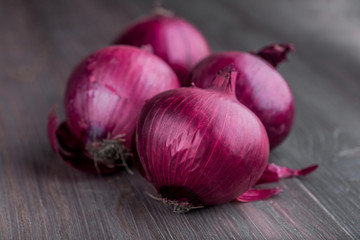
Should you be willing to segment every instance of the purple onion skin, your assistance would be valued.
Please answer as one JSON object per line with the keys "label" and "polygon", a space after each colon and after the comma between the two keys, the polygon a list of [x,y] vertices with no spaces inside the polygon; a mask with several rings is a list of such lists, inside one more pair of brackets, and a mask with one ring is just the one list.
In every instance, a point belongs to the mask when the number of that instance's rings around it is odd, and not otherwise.
{"label": "purple onion skin", "polygon": [[136,133],[136,141],[139,157],[140,172],[157,190],[164,199],[186,204],[189,203],[193,206],[201,205],[205,206],[220,204],[234,200],[254,185],[261,176],[268,162],[269,150],[269,144],[266,132],[260,120],[251,111],[236,100],[233,93],[229,94],[218,90],[190,87],[167,91],[152,98],[144,105],[140,115]]}
{"label": "purple onion skin", "polygon": [[192,67],[205,57],[210,54],[210,50],[209,45],[203,35],[191,24],[183,19],[182,19],[171,14],[158,13],[151,16],[140,20],[134,23],[130,26],[122,33],[120,35],[114,43],[119,44],[131,45],[140,47],[148,44],[152,46],[154,53],[160,57],[171,66],[177,75],[182,85],[185,85],[190,71]]}
{"label": "purple onion skin", "polygon": [[227,66],[231,64],[238,73],[236,81],[236,96],[238,100],[254,112],[262,122],[266,128],[270,143],[271,150],[284,141],[291,129],[294,118],[294,102],[292,93],[288,85],[285,80],[273,66],[263,59],[254,54],[243,52],[234,52],[222,52],[210,55],[195,66],[190,75],[188,86],[192,83],[201,88],[208,88],[211,84],[217,72]]}
{"label": "purple onion skin", "polygon": [[159,57],[135,47],[127,46],[111,46],[100,50],[85,58],[74,70],[69,79],[64,100],[66,115],[66,121],[57,130],[49,129],[49,137],[54,136],[57,140],[60,149],[59,154],[66,162],[81,170],[92,173],[107,173],[113,172],[120,168],[113,164],[99,162],[97,167],[94,166],[94,161],[88,147],[97,145],[105,140],[115,141],[127,149],[131,149],[131,142],[140,111],[146,100],[163,91],[180,87],[179,81],[171,68]]}

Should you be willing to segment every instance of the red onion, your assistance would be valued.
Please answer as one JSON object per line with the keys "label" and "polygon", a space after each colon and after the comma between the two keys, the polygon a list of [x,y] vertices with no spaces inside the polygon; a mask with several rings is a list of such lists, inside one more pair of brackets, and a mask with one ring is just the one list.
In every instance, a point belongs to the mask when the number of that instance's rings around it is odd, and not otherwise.
{"label": "red onion", "polygon": [[256,54],[235,51],[231,52],[220,52],[207,57],[194,67],[190,75],[188,85],[193,82],[197,87],[204,88],[211,86],[216,73],[223,68],[231,64],[238,72],[238,76],[236,80],[236,96],[238,100],[253,111],[260,119],[266,128],[270,143],[271,148],[278,146],[287,136],[292,126],[294,117],[294,103],[292,94],[288,85],[284,79],[274,67],[276,66],[286,58],[286,54],[295,49],[289,44],[282,44],[278,45],[272,45],[266,47]]}
{"label": "red onion", "polygon": [[122,33],[120,35],[115,42],[115,44],[122,44],[138,46],[139,47],[143,45],[150,44],[153,49],[155,54],[159,56],[171,66],[184,86],[185,82],[186,84],[188,74],[193,66],[210,53],[209,45],[203,35],[191,24],[183,19],[175,16],[170,12],[161,8],[158,8],[155,14],[140,20],[134,23],[130,26]]}
{"label": "red onion", "polygon": [[111,46],[100,50],[85,58],[75,69],[69,79],[64,100],[67,120],[57,127],[57,120],[54,110],[50,113],[48,124],[48,131],[51,144],[56,151],[63,159],[74,167],[90,173],[110,173],[116,171],[124,162],[130,154],[131,141],[140,111],[146,100],[163,91],[180,87],[177,77],[167,64],[157,56],[137,48],[128,46]]}
{"label": "red onion", "polygon": [[150,99],[144,106],[140,115],[136,133],[136,143],[140,161],[136,164],[144,177],[153,184],[165,203],[171,206],[175,212],[185,212],[193,208],[203,206],[220,204],[234,200],[245,201],[265,198],[277,193],[280,189],[264,190],[254,190],[250,189],[260,178],[267,164],[269,153],[269,144],[266,132],[260,120],[251,111],[236,100],[232,87],[236,78],[236,72],[231,72],[227,69],[218,76],[210,89],[202,89],[195,87],[176,89],[164,92]]}

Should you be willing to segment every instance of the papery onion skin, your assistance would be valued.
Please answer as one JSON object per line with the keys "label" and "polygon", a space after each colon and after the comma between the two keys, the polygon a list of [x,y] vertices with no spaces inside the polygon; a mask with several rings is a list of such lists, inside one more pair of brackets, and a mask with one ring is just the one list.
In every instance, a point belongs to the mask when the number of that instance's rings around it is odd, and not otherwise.
{"label": "papery onion skin", "polygon": [[273,163],[269,163],[271,164],[268,164],[260,179],[258,180],[257,185],[260,184],[276,182],[283,178],[288,178],[300,176],[306,176],[315,171],[318,167],[318,165],[316,164],[306,167],[302,169],[294,169],[283,166],[279,166]]}
{"label": "papery onion skin", "polygon": [[[56,130],[54,124],[50,124],[49,135],[51,142],[57,141],[59,149],[59,155],[68,163],[81,170],[92,173],[109,173],[120,169],[113,158],[121,153],[115,151],[125,151],[129,156],[133,134],[140,111],[146,100],[163,91],[180,87],[179,81],[171,68],[162,60],[153,54],[135,47],[127,46],[110,46],[97,51],[86,58],[75,68],[69,79],[64,99],[66,119]],[[101,147],[105,147],[103,153],[104,161],[94,163],[94,152]],[[54,121],[56,117],[53,112],[48,121]],[[110,145],[116,145],[112,150],[106,147]]]}
{"label": "papery onion skin", "polygon": [[238,197],[237,198],[236,200],[240,202],[248,202],[257,201],[262,199],[266,199],[283,191],[282,190],[281,188],[272,188],[270,189],[250,189],[246,192]]}
{"label": "papery onion skin", "polygon": [[216,205],[234,200],[253,186],[261,176],[267,164],[269,153],[269,144],[266,132],[260,120],[247,108],[238,102],[232,93],[227,93],[217,89],[202,89],[194,87],[171,90],[160,94],[150,99],[144,106],[140,115],[136,133],[136,141],[139,157],[140,171],[147,180],[154,185],[160,195],[168,202],[173,204],[172,200],[182,204],[190,203],[191,206]]}
{"label": "papery onion skin", "polygon": [[140,20],[132,24],[123,32],[119,36],[114,43],[117,44],[133,45],[139,47],[149,44],[152,46],[154,53],[160,57],[171,66],[176,73],[182,85],[185,85],[187,81],[188,75],[192,67],[202,59],[210,54],[210,47],[202,33],[195,27],[184,19],[175,16],[170,12],[160,8],[155,14]]}
{"label": "papery onion skin", "polygon": [[[238,100],[254,112],[260,119],[266,128],[270,143],[270,147],[273,149],[285,140],[289,133],[293,123],[295,111],[293,96],[291,91],[286,81],[272,65],[276,66],[285,59],[287,52],[293,50],[293,47],[281,48],[280,44],[277,49],[271,45],[258,52],[264,56],[260,57],[255,54],[244,52],[235,51],[215,53],[207,57],[195,66],[190,74],[188,85],[194,83],[197,87],[204,88],[210,87],[217,72],[228,65],[232,65],[237,72],[238,70],[238,76],[236,82],[236,96]],[[264,59],[270,60],[271,64]]]}

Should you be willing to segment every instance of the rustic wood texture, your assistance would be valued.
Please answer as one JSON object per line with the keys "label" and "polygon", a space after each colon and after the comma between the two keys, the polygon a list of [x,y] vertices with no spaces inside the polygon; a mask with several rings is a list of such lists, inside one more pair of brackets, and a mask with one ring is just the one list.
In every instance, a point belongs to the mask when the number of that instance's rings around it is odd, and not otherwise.
{"label": "rustic wood texture", "polygon": [[135,19],[148,13],[152,6],[151,1],[81,0],[48,1],[44,0],[0,0],[0,9],[0,239],[360,239],[360,94],[360,30],[360,1],[351,0],[338,1],[332,0],[297,1],[277,0],[241,1],[235,0],[217,1],[213,0],[181,1],[165,1],[165,6],[197,25],[208,39],[214,50],[255,50],[266,44],[274,42],[293,42],[298,51],[290,57],[290,63],[284,63],[280,70],[288,81],[295,95],[297,115],[295,125],[289,139],[271,154],[271,161],[293,167],[300,167],[319,162],[320,168],[307,178],[282,180],[279,184],[285,191],[269,200],[246,204],[230,203],[181,215],[174,214],[161,203],[149,198],[144,192],[154,193],[153,188],[138,174],[131,176],[125,173],[117,176],[101,177],[84,174],[73,169],[60,160],[52,151],[46,137],[46,117],[53,103],[61,104],[67,78],[74,65],[89,53],[110,43],[125,26]]}

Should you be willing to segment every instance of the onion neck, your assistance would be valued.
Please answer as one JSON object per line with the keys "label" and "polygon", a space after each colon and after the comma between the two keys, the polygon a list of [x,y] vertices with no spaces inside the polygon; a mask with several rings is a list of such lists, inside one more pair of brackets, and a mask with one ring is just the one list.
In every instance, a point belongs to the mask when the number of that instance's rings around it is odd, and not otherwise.
{"label": "onion neck", "polygon": [[212,89],[221,91],[222,92],[235,96],[235,89],[237,76],[237,72],[233,66],[232,63],[221,70],[217,73],[211,87]]}
{"label": "onion neck", "polygon": [[154,49],[152,45],[150,44],[143,44],[145,45],[141,45],[140,49],[141,47],[142,50],[152,54],[154,54]]}
{"label": "onion neck", "polygon": [[285,43],[281,44],[274,44],[267,46],[263,48],[255,54],[263,59],[269,63],[274,67],[276,68],[279,64],[287,60],[287,56],[290,52],[294,52],[295,50],[294,46],[292,44],[288,43]]}
{"label": "onion neck", "polygon": [[174,17],[175,16],[174,12],[170,11],[171,10],[165,9],[162,5],[162,1],[160,0],[156,0],[154,3],[154,8],[155,6],[153,13],[153,15],[158,16],[170,17]]}

